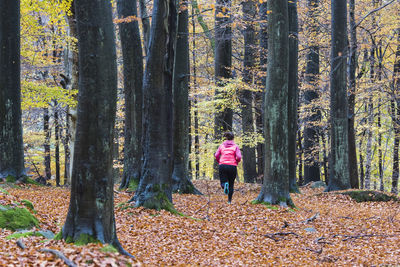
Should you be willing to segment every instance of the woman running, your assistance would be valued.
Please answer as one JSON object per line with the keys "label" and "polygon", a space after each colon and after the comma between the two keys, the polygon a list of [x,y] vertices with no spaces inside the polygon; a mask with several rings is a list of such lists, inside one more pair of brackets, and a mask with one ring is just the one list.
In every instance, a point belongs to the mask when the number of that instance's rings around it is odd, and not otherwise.
{"label": "woman running", "polygon": [[241,160],[242,156],[239,147],[233,142],[234,136],[232,132],[225,132],[224,136],[226,140],[219,147],[215,154],[215,158],[219,164],[219,172],[220,182],[221,186],[224,191],[224,193],[228,195],[228,203],[231,203],[234,190],[234,182],[237,175],[237,165]]}

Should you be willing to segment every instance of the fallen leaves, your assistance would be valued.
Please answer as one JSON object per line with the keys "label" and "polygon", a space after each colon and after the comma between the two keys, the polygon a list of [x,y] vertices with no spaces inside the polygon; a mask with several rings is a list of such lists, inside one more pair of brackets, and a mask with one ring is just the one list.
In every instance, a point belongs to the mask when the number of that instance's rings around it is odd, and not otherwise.
{"label": "fallen leaves", "polygon": [[[187,195],[174,195],[173,200],[177,210],[183,213],[188,217],[177,216],[165,211],[148,210],[127,205],[117,205],[128,201],[133,193],[121,192],[115,195],[117,233],[120,241],[125,249],[136,257],[137,262],[116,253],[106,253],[101,251],[102,245],[93,244],[81,247],[33,236],[24,238],[25,250],[21,250],[16,244],[16,240],[8,241],[4,238],[12,232],[5,230],[0,231],[0,265],[53,265],[62,266],[64,262],[52,254],[40,252],[43,248],[58,250],[79,266],[122,266],[130,264],[159,265],[307,265],[325,264],[346,265],[381,265],[400,264],[400,215],[400,208],[397,202],[375,202],[357,203],[348,196],[339,194],[329,193],[321,194],[322,189],[302,188],[302,194],[291,194],[297,209],[293,210],[279,207],[275,210],[259,205],[250,204],[259,192],[259,185],[237,183],[232,205],[228,205],[226,197],[219,188],[218,181],[194,181],[197,188],[205,194],[203,196]],[[33,203],[42,228],[58,232],[64,222],[69,202],[69,191],[65,188],[34,187],[9,189],[10,195],[0,194],[0,202],[9,204],[22,199],[27,199]]]}

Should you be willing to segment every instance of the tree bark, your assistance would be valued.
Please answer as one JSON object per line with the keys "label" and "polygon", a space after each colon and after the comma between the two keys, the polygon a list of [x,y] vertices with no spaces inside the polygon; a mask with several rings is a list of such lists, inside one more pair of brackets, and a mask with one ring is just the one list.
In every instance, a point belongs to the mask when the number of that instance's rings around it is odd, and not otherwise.
{"label": "tree bark", "polygon": [[1,0],[0,3],[0,93],[0,178],[5,178],[10,175],[17,179],[22,179],[25,174],[24,161],[23,139],[21,115],[21,97],[20,74],[20,2],[12,0]]}
{"label": "tree bark", "polygon": [[[122,181],[120,185],[120,189],[127,188],[131,182],[139,184],[141,174],[142,156],[142,119],[143,97],[143,58],[139,27],[137,19],[130,21],[119,23],[119,30],[121,41],[123,60],[124,86],[125,103],[124,154],[124,165]],[[118,0],[117,3],[118,14],[119,18],[126,18],[132,16],[137,18],[137,4],[136,0]]]}
{"label": "tree bark", "polygon": [[[263,135],[264,122],[263,121],[264,113],[263,115],[264,103],[264,97],[265,93],[264,89],[266,84],[267,58],[268,47],[267,10],[267,1],[263,1],[259,5],[259,16],[261,21],[260,26],[259,38],[260,46],[260,56],[261,84],[261,88],[264,90],[255,94],[256,111],[257,109],[256,118],[256,130],[259,135]],[[265,142],[260,142],[257,146],[257,172],[258,176],[262,176],[264,171],[264,167],[265,155],[264,153],[265,149]]]}
{"label": "tree bark", "polygon": [[189,131],[190,127],[189,100],[189,81],[190,77],[189,46],[188,15],[188,3],[184,0],[180,4],[178,20],[176,51],[180,53],[175,53],[174,76],[173,85],[174,107],[174,155],[173,164],[174,162],[172,177],[173,183],[172,188],[173,192],[177,192],[185,194],[201,194],[194,186],[191,181],[191,176],[189,170],[189,161],[190,135]]}
{"label": "tree bark", "polygon": [[395,96],[395,101],[392,101],[392,115],[395,135],[394,140],[393,165],[392,178],[392,187],[391,192],[397,194],[398,192],[399,170],[399,154],[400,132],[400,97],[398,96],[400,89],[400,27],[397,30],[397,41],[398,43],[394,65],[393,78],[393,92]]}
{"label": "tree bark", "polygon": [[326,191],[342,190],[350,188],[349,168],[348,149],[348,110],[346,66],[347,50],[347,0],[332,0],[331,6],[332,12],[332,38],[331,61],[331,101],[330,105],[331,123],[331,151],[329,169],[330,169],[329,184]]}
{"label": "tree bark", "polygon": [[[215,17],[215,78],[217,86],[222,88],[216,90],[214,98],[220,100],[225,100],[222,102],[227,102],[227,97],[223,87],[226,83],[226,79],[232,78],[231,67],[232,69],[232,41],[231,18],[231,0],[216,0]],[[224,105],[218,104],[216,106],[215,118],[214,135],[215,140],[220,141],[224,132],[232,130],[233,111],[229,104],[225,103]],[[217,164],[218,163],[214,162],[214,179],[218,179]]]}
{"label": "tree bark", "polygon": [[[244,46],[243,79],[246,84],[251,88],[254,80],[253,74],[255,66],[256,44],[256,34],[254,25],[254,21],[256,16],[256,4],[254,0],[249,0],[242,3],[244,19],[246,23],[243,33],[244,37]],[[253,93],[249,90],[242,90],[240,97],[242,120],[242,128],[244,137],[254,135],[253,104]],[[243,160],[244,182],[250,183],[254,183],[257,176],[255,146],[249,143],[252,141],[248,138],[242,138],[244,139],[242,148]]]}
{"label": "tree bark", "polygon": [[348,124],[349,156],[350,180],[351,188],[359,188],[358,171],[357,159],[355,131],[354,127],[355,121],[355,104],[356,82],[357,53],[357,31],[355,17],[355,0],[349,0],[349,13],[350,35],[350,51],[348,67],[349,83],[348,105],[349,109],[348,114],[349,119]]}
{"label": "tree bark", "polygon": [[298,23],[297,4],[297,0],[288,0],[289,37],[289,65],[288,98],[288,135],[289,171],[289,182],[290,192],[299,192],[296,176],[296,139],[298,127],[298,97],[299,93],[298,86],[298,51],[299,47],[298,36]]}
{"label": "tree bark", "polygon": [[112,164],[112,157],[117,94],[117,72],[114,27],[113,28],[111,2],[104,1],[75,0],[75,8],[78,34],[79,54],[79,75],[78,116],[73,170],[72,175],[71,194],[68,214],[62,230],[62,236],[68,242],[94,242],[109,243],[119,248],[121,252],[127,254],[122,248],[117,238],[114,214],[114,184]]}
{"label": "tree bark", "polygon": [[[195,162],[195,179],[199,179],[200,175],[200,150],[199,129],[198,106],[198,102],[196,94],[193,101],[194,107],[193,117],[194,115],[194,140]],[[196,93],[198,85],[197,82],[197,71],[196,64],[197,60],[196,49],[196,25],[195,20],[193,15],[194,13],[193,1],[192,3],[192,35],[193,33],[192,40],[192,59],[193,73],[192,78],[193,84],[193,88]]]}
{"label": "tree bark", "polygon": [[[73,169],[74,161],[74,151],[76,135],[77,121],[77,107],[69,107],[68,114],[68,118],[70,122],[69,125],[70,126],[68,130],[70,135],[69,149],[71,157],[70,158],[70,167],[69,171],[70,177],[67,178],[67,184],[71,184],[71,178]],[[70,85],[70,89],[78,90],[79,84],[79,75],[78,64],[79,58],[77,46],[70,50],[72,56],[68,58],[69,64],[69,73]],[[71,4],[71,13],[67,17],[69,28],[69,32],[70,36],[78,39],[77,32],[77,28],[75,10],[75,0],[73,0]]]}
{"label": "tree bark", "polygon": [[288,100],[289,42],[288,33],[289,29],[288,8],[288,1],[272,0],[268,2],[268,31],[269,35],[268,44],[268,61],[266,91],[264,109],[265,115],[264,119],[265,153],[264,181],[259,195],[256,201],[284,205],[292,205],[292,201],[289,194],[289,186],[288,141],[289,137],[288,130]]}
{"label": "tree bark", "polygon": [[43,128],[45,137],[44,142],[44,157],[45,175],[45,179],[50,181],[51,177],[51,149],[50,145],[51,137],[51,132],[49,126],[50,117],[49,113],[49,109],[47,107],[43,109]]}
{"label": "tree bark", "polygon": [[[319,32],[318,19],[319,14],[317,10],[319,6],[319,0],[308,0],[308,17],[311,21],[310,34],[312,37],[312,41],[309,45],[309,50],[307,54],[306,71],[305,80],[310,89],[305,91],[304,96],[305,104],[309,105],[313,105],[313,103],[319,99],[318,87],[320,67],[320,57],[319,46],[316,40]],[[320,181],[320,172],[319,155],[318,143],[319,145],[318,124],[321,119],[321,113],[319,109],[313,107],[311,110],[311,115],[305,119],[306,123],[304,130],[304,151],[305,155],[304,178],[304,183],[306,184],[313,181]]]}
{"label": "tree bark", "polygon": [[173,146],[173,96],[172,87],[173,75],[174,45],[176,38],[176,33],[177,11],[175,1],[169,0],[155,0],[153,10],[151,30],[148,55],[145,69],[143,87],[144,96],[143,125],[143,159],[142,174],[139,186],[133,199],[137,206],[142,206],[153,209],[164,209],[169,210],[173,208],[172,203],[172,188]]}
{"label": "tree bark", "polygon": [[58,108],[57,101],[54,101],[55,106],[54,109],[54,116],[55,136],[55,154],[56,172],[56,186],[60,186],[60,132],[59,113]]}

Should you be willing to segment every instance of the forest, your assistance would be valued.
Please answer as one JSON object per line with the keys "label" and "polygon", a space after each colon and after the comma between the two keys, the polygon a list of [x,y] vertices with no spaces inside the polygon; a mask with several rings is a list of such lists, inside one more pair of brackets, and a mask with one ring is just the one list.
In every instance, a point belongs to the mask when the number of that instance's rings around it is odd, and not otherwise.
{"label": "forest", "polygon": [[198,265],[202,266],[317,265],[400,265],[399,147],[400,143],[400,0],[394,0],[152,0],[0,0],[0,266],[119,266]]}

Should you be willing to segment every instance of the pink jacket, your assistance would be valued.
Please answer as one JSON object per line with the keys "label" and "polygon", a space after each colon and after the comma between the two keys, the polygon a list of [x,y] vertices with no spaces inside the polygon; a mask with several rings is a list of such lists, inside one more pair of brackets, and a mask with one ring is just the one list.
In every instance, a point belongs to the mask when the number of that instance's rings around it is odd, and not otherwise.
{"label": "pink jacket", "polygon": [[219,147],[215,154],[215,158],[220,165],[222,164],[227,165],[232,165],[237,166],[238,164],[241,160],[242,156],[239,147],[235,144],[233,140],[225,140]]}

